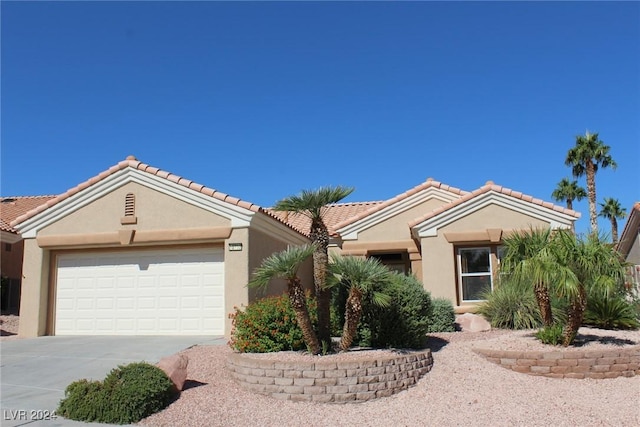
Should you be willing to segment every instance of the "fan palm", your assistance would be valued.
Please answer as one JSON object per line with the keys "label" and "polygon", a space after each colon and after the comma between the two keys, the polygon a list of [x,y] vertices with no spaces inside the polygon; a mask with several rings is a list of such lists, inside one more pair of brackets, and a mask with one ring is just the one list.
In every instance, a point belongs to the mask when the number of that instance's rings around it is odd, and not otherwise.
{"label": "fan palm", "polygon": [[597,223],[595,175],[599,168],[603,168],[610,167],[614,169],[618,166],[609,153],[610,147],[604,144],[599,138],[597,133],[592,134],[587,131],[585,135],[576,137],[576,145],[568,151],[565,164],[572,167],[572,172],[575,177],[579,177],[586,175],[587,188],[591,229],[592,234],[597,234],[598,228]]}
{"label": "fan palm", "polygon": [[261,265],[254,271],[252,280],[248,283],[250,287],[266,287],[271,280],[276,279],[285,279],[287,283],[288,295],[296,316],[296,320],[302,332],[305,342],[311,353],[315,354],[319,354],[321,350],[319,342],[312,325],[307,306],[304,290],[297,272],[300,266],[305,260],[311,256],[315,249],[314,245],[305,245],[307,246],[292,247],[286,250],[272,255],[264,260]]}
{"label": "fan palm", "polygon": [[500,264],[500,271],[510,280],[532,286],[544,326],[549,326],[553,324],[553,316],[549,289],[557,279],[559,271],[556,261],[551,250],[551,244],[554,238],[553,232],[549,229],[537,229],[531,228],[530,230],[518,232],[505,237],[503,241],[505,252]]}
{"label": "fan palm", "polygon": [[391,297],[378,289],[392,283],[392,273],[375,258],[361,258],[349,256],[333,256],[330,268],[337,283],[341,286],[345,286],[348,290],[348,295],[345,306],[345,320],[340,345],[341,351],[347,351],[351,345],[356,335],[358,325],[362,315],[362,300],[364,296],[370,294],[373,303],[380,306],[388,306],[391,302]]}
{"label": "fan palm", "polygon": [[611,223],[612,237],[614,245],[618,243],[618,228],[617,219],[622,219],[626,217],[626,209],[622,208],[618,200],[613,198],[605,198],[604,203],[600,203],[601,209],[599,216],[609,219]]}
{"label": "fan palm", "polygon": [[563,330],[563,345],[567,346],[572,343],[584,318],[584,314],[587,304],[587,292],[603,292],[605,297],[624,280],[625,264],[611,244],[606,244],[597,234],[591,234],[585,239],[578,239],[571,233],[560,231],[557,235],[556,243],[553,247],[554,255],[561,270],[571,272],[564,276],[564,280],[558,280],[556,288],[560,297],[567,297],[569,301],[568,320]]}
{"label": "fan palm", "polygon": [[328,255],[329,233],[322,216],[327,212],[326,206],[339,202],[353,192],[353,187],[332,186],[320,188],[316,190],[304,190],[298,195],[288,197],[277,202],[273,208],[278,211],[285,211],[298,213],[307,217],[311,220],[310,231],[309,235],[314,245],[313,262],[314,285],[317,300],[318,322],[318,334],[320,339],[326,346],[330,345],[330,308],[331,292],[326,283],[329,260]]}
{"label": "fan palm", "polygon": [[[578,185],[578,182],[565,177],[557,185],[556,189],[552,193],[552,197],[559,202],[565,202],[568,209],[573,210],[573,201],[575,200],[579,201],[588,196],[585,189]],[[575,230],[575,224],[572,222],[572,230]]]}

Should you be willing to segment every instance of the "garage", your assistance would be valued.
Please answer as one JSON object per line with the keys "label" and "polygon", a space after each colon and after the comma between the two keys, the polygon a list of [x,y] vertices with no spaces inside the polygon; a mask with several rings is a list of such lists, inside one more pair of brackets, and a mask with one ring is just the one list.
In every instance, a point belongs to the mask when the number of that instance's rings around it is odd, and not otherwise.
{"label": "garage", "polygon": [[99,251],[63,253],[56,257],[55,304],[54,335],[225,335],[224,256],[222,247],[184,249]]}

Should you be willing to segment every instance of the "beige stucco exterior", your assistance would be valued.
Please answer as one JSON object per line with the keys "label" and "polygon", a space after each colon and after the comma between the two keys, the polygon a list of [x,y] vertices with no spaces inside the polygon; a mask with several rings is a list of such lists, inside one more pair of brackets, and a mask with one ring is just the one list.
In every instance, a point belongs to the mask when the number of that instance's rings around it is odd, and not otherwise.
{"label": "beige stucco exterior", "polygon": [[[543,215],[534,215],[537,211],[546,207],[533,208],[524,201],[507,200],[503,203],[495,200],[470,207],[474,203],[472,196],[467,196],[469,202],[443,210],[437,218],[447,216],[438,224],[436,234],[420,236],[416,231],[421,225],[415,225],[413,230],[409,224],[439,208],[446,207],[448,203],[438,199],[431,198],[418,205],[404,209],[395,207],[396,214],[391,216],[383,212],[371,214],[385,217],[383,221],[370,220],[376,224],[360,230],[349,229],[349,239],[335,238],[336,244],[330,248],[332,252],[345,255],[364,256],[375,256],[382,253],[386,254],[403,253],[408,255],[410,270],[424,285],[434,298],[445,298],[453,302],[457,312],[473,311],[478,303],[462,302],[459,289],[456,254],[457,248],[472,247],[492,247],[491,263],[496,266],[498,262],[495,253],[495,248],[500,245],[505,235],[516,230],[525,230],[531,228],[548,228],[554,226],[551,220],[541,219],[554,217],[547,212]],[[571,223],[564,218],[567,227]],[[366,224],[366,219],[361,222]]]}
{"label": "beige stucco exterior", "polygon": [[[433,237],[425,237],[421,239],[423,278],[424,287],[431,292],[433,297],[440,297],[449,299],[458,306],[474,304],[462,304],[457,290],[458,284],[456,261],[456,248],[497,244],[501,243],[501,238],[492,242],[490,233],[486,230],[501,230],[503,235],[505,231],[524,230],[531,228],[549,228],[549,224],[533,217],[496,205],[489,205],[439,229],[437,235]],[[459,242],[448,242],[446,233],[458,233],[454,236],[460,238]],[[484,234],[488,237],[475,240]],[[457,311],[466,311],[461,306]],[[465,234],[470,236],[469,240],[464,238]]]}
{"label": "beige stucco exterior", "polygon": [[[225,267],[224,280],[225,291],[224,296],[226,314],[233,312],[233,307],[247,305],[255,296],[255,291],[250,291],[247,286],[251,273],[265,257],[290,245],[305,243],[308,239],[276,220],[260,212],[253,213],[249,224],[233,225],[231,220],[213,211],[205,209],[161,191],[135,182],[128,182],[84,205],[55,213],[59,218],[37,230],[35,237],[25,238],[24,263],[19,336],[32,337],[53,333],[56,291],[55,275],[55,255],[76,251],[122,251],[130,249],[154,249],[223,246]],[[126,194],[135,195],[135,213],[124,219]],[[282,293],[284,284],[280,282],[269,288],[268,293]],[[230,334],[231,320],[225,315],[225,333]],[[242,244],[242,250],[231,251],[229,243]],[[306,265],[301,274],[306,274],[305,281],[310,280],[310,270]]]}

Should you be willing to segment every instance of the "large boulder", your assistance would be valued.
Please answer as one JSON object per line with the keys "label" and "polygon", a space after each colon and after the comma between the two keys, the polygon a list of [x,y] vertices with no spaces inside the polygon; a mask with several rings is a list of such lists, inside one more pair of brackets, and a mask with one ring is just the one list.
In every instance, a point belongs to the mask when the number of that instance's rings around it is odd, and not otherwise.
{"label": "large boulder", "polygon": [[184,384],[187,378],[188,357],[182,354],[174,354],[176,355],[169,356],[162,359],[158,362],[157,366],[164,371],[174,384],[179,391],[183,391]]}
{"label": "large boulder", "polygon": [[482,316],[470,313],[466,313],[461,315],[456,316],[456,321],[461,331],[466,332],[482,332],[491,330],[491,326],[489,322]]}

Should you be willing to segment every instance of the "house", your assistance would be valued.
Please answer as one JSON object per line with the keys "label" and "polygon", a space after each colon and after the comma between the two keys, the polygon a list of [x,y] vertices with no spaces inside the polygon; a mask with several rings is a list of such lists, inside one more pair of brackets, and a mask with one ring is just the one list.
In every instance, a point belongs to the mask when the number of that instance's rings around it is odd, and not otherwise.
{"label": "house", "polygon": [[1,247],[0,272],[2,279],[2,287],[1,306],[2,310],[13,312],[17,312],[19,308],[20,294],[20,288],[22,276],[23,244],[22,238],[13,227],[9,224],[20,216],[53,198],[55,196],[29,196],[27,197],[8,197],[0,198],[0,219]]}
{"label": "house", "polygon": [[[220,335],[230,332],[231,322],[227,313],[255,298],[256,294],[246,286],[252,272],[266,256],[289,247],[310,242],[305,235],[260,207],[143,163],[130,156],[109,169],[18,217],[10,225],[22,235],[24,243],[24,258],[19,335],[26,337],[45,335]],[[271,292],[282,293],[285,288],[284,281],[271,286]],[[303,274],[311,276],[311,263]]]}
{"label": "house", "polygon": [[[446,298],[453,302],[457,313],[473,311],[482,300],[482,293],[493,288],[502,251],[501,245],[503,237],[515,231],[532,228],[569,228],[580,217],[579,213],[489,182],[471,193],[431,179],[386,201],[336,205],[328,207],[325,218],[332,237],[330,251],[337,254],[378,258],[381,262],[398,271],[414,274],[434,297]],[[308,229],[308,219],[300,215],[278,214],[299,229]]]}
{"label": "house", "polygon": [[[253,270],[269,255],[293,245],[308,243],[309,219],[303,215],[262,208],[145,164],[131,157],[15,219],[10,225],[24,238],[24,261],[19,334],[23,336],[85,334],[229,334],[231,326],[227,313],[259,296],[245,287]],[[386,201],[335,204],[325,208],[324,217],[331,234],[330,253],[377,258],[394,270],[414,274],[434,296],[452,300],[458,312],[474,311],[484,292],[493,288],[504,235],[531,227],[570,228],[580,214],[489,182],[471,193],[430,179]],[[300,273],[308,285],[312,282],[310,262]],[[270,287],[270,293],[281,293],[286,285],[281,281]]]}
{"label": "house", "polygon": [[635,289],[636,295],[640,295],[640,202],[636,202],[633,206],[619,240],[617,248],[627,262],[631,264],[628,268],[627,281],[628,285],[633,289]]}

